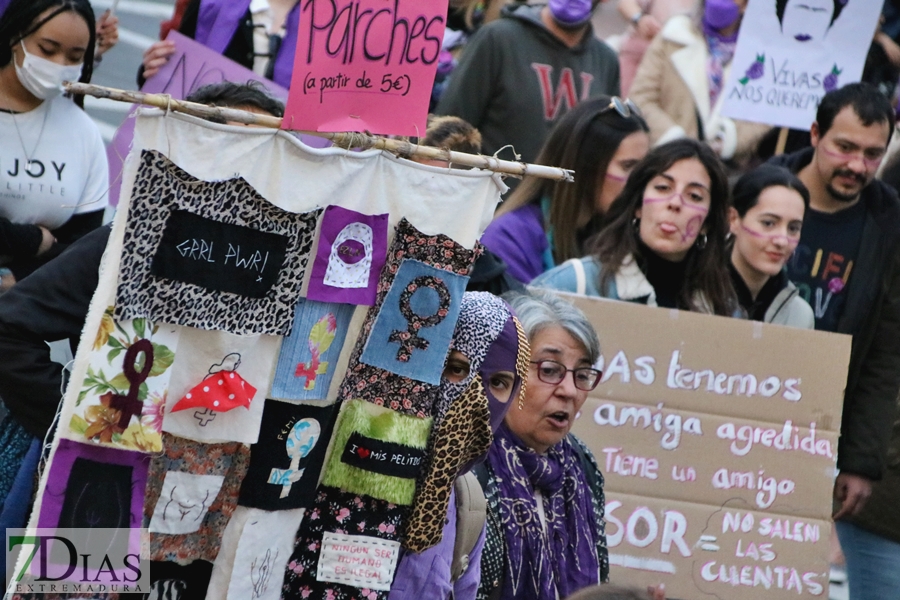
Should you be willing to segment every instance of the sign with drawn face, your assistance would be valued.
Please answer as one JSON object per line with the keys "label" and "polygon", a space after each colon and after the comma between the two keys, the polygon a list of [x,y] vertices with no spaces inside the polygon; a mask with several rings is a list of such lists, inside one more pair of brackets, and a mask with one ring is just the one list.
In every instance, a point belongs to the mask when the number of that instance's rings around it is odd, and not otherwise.
{"label": "sign with drawn face", "polygon": [[807,130],[815,119],[816,108],[825,94],[846,84],[860,81],[869,44],[858,41],[871,38],[881,12],[882,1],[872,0],[750,0],[744,15],[729,77],[726,82],[723,115],[739,119]]}
{"label": "sign with drawn face", "polygon": [[301,6],[300,23],[292,78],[283,127],[296,130],[329,131],[369,131],[380,134],[407,135],[424,135],[428,106],[446,21],[447,0],[399,0],[389,3],[379,0],[307,0]]}
{"label": "sign with drawn face", "polygon": [[568,295],[595,326],[603,349],[601,382],[585,401],[571,430],[590,447],[605,478],[607,537],[611,565],[618,583],[643,586],[649,580],[665,584],[668,595],[686,600],[716,597],[742,600],[822,597],[828,590],[828,561],[833,485],[850,343],[848,336]]}

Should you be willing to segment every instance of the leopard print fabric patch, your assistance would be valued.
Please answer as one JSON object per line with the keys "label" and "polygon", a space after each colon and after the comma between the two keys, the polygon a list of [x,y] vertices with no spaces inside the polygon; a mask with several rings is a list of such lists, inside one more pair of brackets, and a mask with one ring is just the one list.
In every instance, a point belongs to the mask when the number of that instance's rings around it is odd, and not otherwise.
{"label": "leopard print fabric patch", "polygon": [[[147,317],[158,321],[244,335],[259,334],[290,335],[294,311],[311,252],[317,222],[322,209],[300,214],[290,213],[271,204],[241,178],[212,182],[197,180],[159,152],[146,150],[142,152],[128,216],[116,298],[115,316],[119,320]],[[167,256],[184,262],[183,277],[172,278],[173,267],[163,263],[167,276],[158,276],[161,261],[153,261],[162,250],[168,250]],[[188,238],[181,233],[173,233],[176,222],[183,223],[185,219],[207,224],[206,238],[202,226]],[[260,245],[276,249],[270,252],[235,242],[236,238],[258,241]],[[247,294],[235,293],[234,280],[246,280]],[[284,257],[280,264],[268,264],[269,255]]]}

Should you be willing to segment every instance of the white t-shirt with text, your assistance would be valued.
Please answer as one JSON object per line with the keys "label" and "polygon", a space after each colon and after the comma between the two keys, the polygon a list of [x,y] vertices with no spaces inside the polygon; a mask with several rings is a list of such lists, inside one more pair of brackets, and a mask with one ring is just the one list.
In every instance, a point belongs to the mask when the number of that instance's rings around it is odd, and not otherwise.
{"label": "white t-shirt with text", "polygon": [[13,114],[0,110],[0,215],[15,223],[41,225],[51,230],[61,227],[74,215],[106,209],[108,202],[109,175],[104,143],[96,125],[71,99],[60,96],[43,102],[40,106],[28,112]]}

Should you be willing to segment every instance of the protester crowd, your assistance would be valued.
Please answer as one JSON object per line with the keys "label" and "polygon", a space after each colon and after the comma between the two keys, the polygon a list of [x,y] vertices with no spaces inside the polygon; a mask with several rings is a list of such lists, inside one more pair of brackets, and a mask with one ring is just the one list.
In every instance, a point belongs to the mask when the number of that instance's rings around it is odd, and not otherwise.
{"label": "protester crowd", "polygon": [[[435,114],[421,143],[465,152],[512,153],[522,160],[575,170],[574,184],[528,176],[510,192],[481,239],[486,250],[475,266],[442,379],[449,386],[480,372],[491,406],[492,446],[466,479],[486,501],[481,519],[464,525],[456,487],[443,545],[402,557],[390,598],[662,598],[665,591],[618,589],[606,546],[603,475],[590,451],[569,429],[602,374],[595,368],[603,342],[583,314],[549,289],[640,304],[852,335],[834,491],[834,520],[845,558],[852,599],[896,598],[900,583],[900,421],[895,421],[900,378],[900,203],[895,186],[900,179],[900,156],[888,157],[900,70],[900,9],[887,0],[879,30],[873,36],[863,83],[848,84],[823,96],[810,132],[791,132],[785,148],[774,149],[772,128],[722,116],[724,89],[747,0],[619,0],[618,10],[630,24],[613,47],[596,37],[591,22],[600,0],[551,0],[547,3],[453,0],[433,101]],[[61,95],[63,80],[89,81],[101,54],[115,45],[117,20],[107,14],[97,20],[88,0],[13,0],[0,8],[0,397],[9,413],[0,424],[0,520],[6,529],[26,524],[43,442],[53,429],[63,376],[44,342],[62,340],[77,344],[97,281],[100,260],[111,230],[102,223],[109,177],[101,134],[74,99]],[[292,0],[180,0],[171,27],[287,88],[297,41],[299,3]],[[225,83],[196,91],[190,100],[281,116],[284,108],[259,85]],[[135,67],[140,82],[154,75],[175,51],[171,42],[159,41]],[[501,325],[492,339],[470,337],[493,321]],[[194,583],[181,598],[203,598],[206,583]],[[459,550],[467,527],[476,532]]]}

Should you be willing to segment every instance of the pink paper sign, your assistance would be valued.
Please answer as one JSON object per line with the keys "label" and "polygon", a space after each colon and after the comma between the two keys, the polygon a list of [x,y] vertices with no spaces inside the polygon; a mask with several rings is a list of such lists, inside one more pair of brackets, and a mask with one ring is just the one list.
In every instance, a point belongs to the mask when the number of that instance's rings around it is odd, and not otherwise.
{"label": "pink paper sign", "polygon": [[335,132],[362,131],[390,135],[424,136],[428,106],[445,28],[449,0],[304,0],[301,9],[298,40],[291,85],[283,129]]}
{"label": "pink paper sign", "polygon": [[[145,92],[170,94],[174,99],[183,99],[204,85],[226,81],[242,83],[252,80],[261,82],[273,96],[283,101],[288,97],[288,91],[201,44],[173,30],[166,39],[175,43],[175,52],[161,70],[146,81],[141,90]],[[124,161],[131,147],[134,131],[136,109],[133,110],[116,132],[107,150],[111,185],[110,201],[113,206],[117,205]],[[327,141],[315,143],[322,138],[311,138],[315,147],[323,147],[329,145]],[[310,143],[305,137],[304,142]]]}

